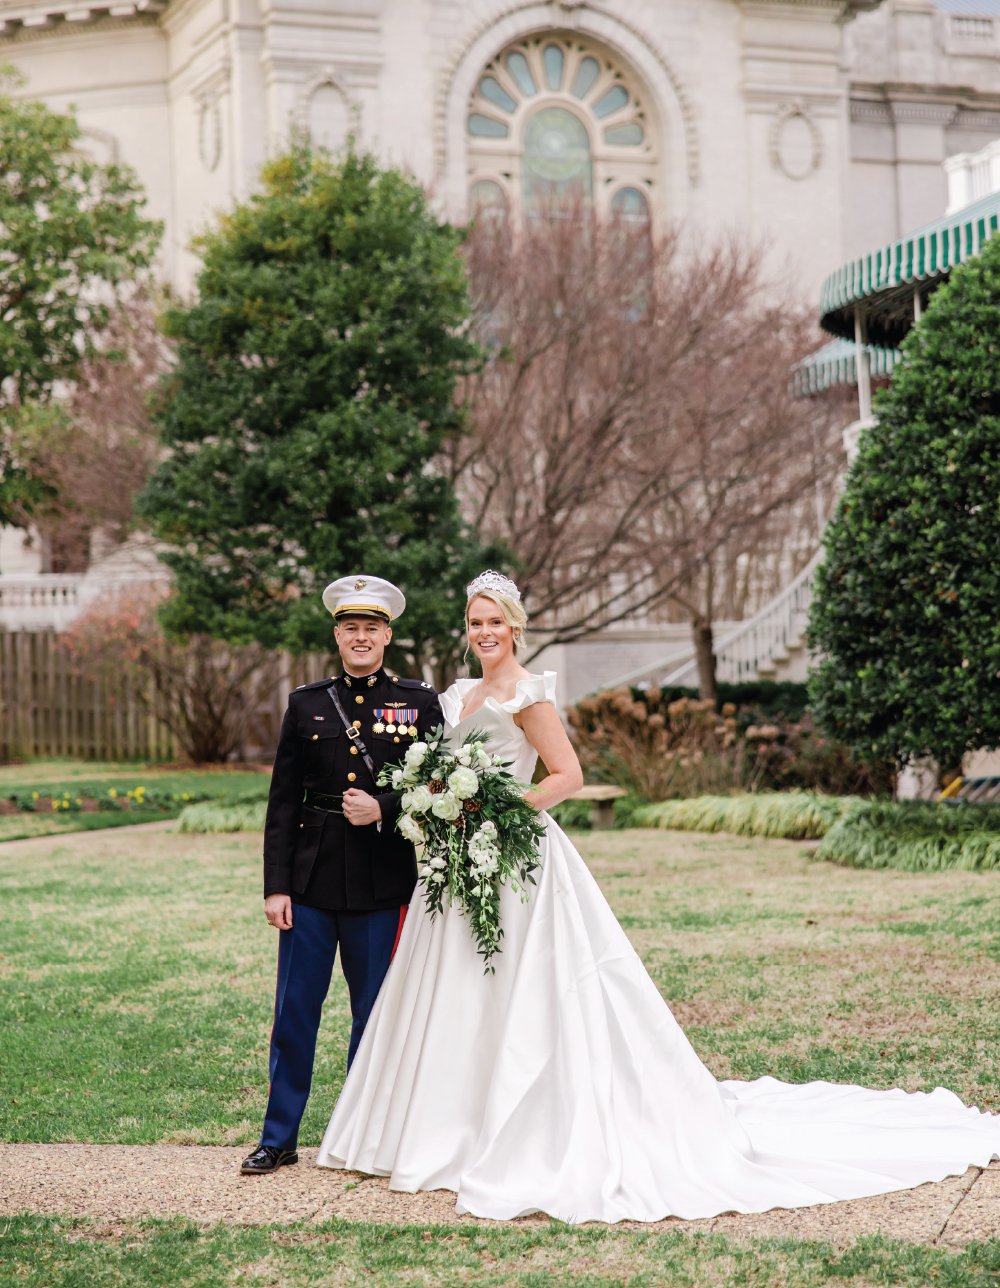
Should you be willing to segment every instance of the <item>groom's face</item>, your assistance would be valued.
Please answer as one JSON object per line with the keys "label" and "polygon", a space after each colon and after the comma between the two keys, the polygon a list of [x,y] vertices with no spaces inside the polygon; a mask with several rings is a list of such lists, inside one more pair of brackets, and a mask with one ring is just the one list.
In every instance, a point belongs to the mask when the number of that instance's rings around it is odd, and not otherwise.
{"label": "groom's face", "polygon": [[345,670],[352,674],[362,676],[372,673],[382,665],[385,649],[393,636],[390,626],[382,619],[358,615],[349,615],[339,619],[333,630]]}

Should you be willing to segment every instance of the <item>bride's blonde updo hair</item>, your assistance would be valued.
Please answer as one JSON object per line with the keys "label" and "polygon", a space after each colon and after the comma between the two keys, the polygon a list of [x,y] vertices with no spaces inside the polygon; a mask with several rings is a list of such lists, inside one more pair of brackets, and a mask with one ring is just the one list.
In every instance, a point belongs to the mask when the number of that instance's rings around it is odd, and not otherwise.
{"label": "bride's blonde updo hair", "polygon": [[520,593],[515,583],[504,575],[487,569],[467,585],[466,627],[468,631],[469,606],[476,597],[488,598],[497,605],[504,620],[512,629],[514,651],[515,655],[526,646],[527,615],[521,601]]}

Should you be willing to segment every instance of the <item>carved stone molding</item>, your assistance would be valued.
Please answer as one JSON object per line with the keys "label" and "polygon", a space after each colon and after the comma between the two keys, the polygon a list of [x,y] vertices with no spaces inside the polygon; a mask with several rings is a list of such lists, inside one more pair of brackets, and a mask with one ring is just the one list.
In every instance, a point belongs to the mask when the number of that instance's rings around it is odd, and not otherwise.
{"label": "carved stone molding", "polygon": [[198,118],[198,150],[201,161],[207,171],[214,172],[218,167],[222,154],[222,118],[219,97],[214,97],[201,103]]}
{"label": "carved stone molding", "polygon": [[[780,105],[777,110],[769,132],[769,155],[772,166],[792,180],[804,180],[820,168],[823,155],[823,143],[821,134],[806,103],[799,98]],[[796,125],[807,134],[807,147],[804,155],[797,157],[792,133]]]}
{"label": "carved stone molding", "polygon": [[298,89],[294,114],[295,125],[308,134],[310,128],[310,110],[316,94],[323,88],[331,88],[339,95],[343,102],[345,114],[347,135],[356,135],[360,130],[361,104],[350,83],[352,69],[356,74],[357,68],[336,67],[331,64],[326,64],[316,70]]}

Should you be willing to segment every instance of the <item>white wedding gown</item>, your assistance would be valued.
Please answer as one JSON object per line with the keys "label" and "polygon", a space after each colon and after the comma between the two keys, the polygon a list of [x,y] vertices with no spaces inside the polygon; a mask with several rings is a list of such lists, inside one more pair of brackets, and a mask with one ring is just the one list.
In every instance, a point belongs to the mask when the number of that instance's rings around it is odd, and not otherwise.
{"label": "white wedding gown", "polygon": [[[539,1210],[567,1222],[692,1218],[805,1206],[890,1192],[955,1175],[1000,1156],[1000,1117],[965,1107],[952,1092],[879,1091],[821,1082],[793,1086],[768,1077],[751,1082],[716,1081],[699,1059],[647,973],[577,851],[555,822],[547,816],[537,883],[527,904],[506,888],[502,891],[502,947],[493,976],[485,975],[463,916],[449,908],[432,920],[424,913],[419,885],[398,948],[319,1151],[319,1165],[389,1176],[392,1190],[454,1190],[459,1211],[503,1220]],[[480,729],[522,781],[530,781],[537,756],[511,717],[534,701],[554,700],[554,673],[519,681],[515,698],[501,705],[492,700],[462,722],[459,717],[470,680],[458,681],[440,697],[450,735]]]}

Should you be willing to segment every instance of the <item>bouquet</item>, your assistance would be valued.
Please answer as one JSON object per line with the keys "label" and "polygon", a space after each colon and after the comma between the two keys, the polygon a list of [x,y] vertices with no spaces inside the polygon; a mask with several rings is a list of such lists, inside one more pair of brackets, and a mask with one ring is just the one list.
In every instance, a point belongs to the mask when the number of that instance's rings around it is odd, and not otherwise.
{"label": "bouquet", "polygon": [[401,764],[382,768],[377,783],[403,791],[397,829],[420,848],[417,867],[424,882],[426,910],[433,916],[442,909],[445,898],[467,915],[477,950],[484,959],[486,973],[493,973],[492,956],[500,950],[500,887],[507,882],[527,900],[526,886],[539,864],[537,840],[545,833],[536,811],[522,798],[525,786],[516,780],[500,757],[488,754],[484,735],[471,731],[455,751],[445,741],[441,726],[427,740],[411,743]]}

